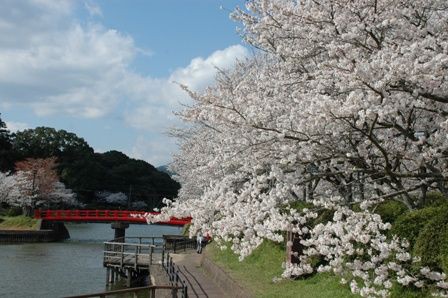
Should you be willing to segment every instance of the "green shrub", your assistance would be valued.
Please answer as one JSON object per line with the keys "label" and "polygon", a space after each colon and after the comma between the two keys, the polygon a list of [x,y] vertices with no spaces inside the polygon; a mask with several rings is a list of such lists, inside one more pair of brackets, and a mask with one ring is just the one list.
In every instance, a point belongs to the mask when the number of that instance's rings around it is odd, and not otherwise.
{"label": "green shrub", "polygon": [[424,206],[425,205],[427,207],[435,207],[448,206],[448,198],[445,197],[442,193],[438,192],[429,192],[427,195]]}
{"label": "green shrub", "polygon": [[18,216],[22,215],[23,212],[21,208],[16,207],[12,207],[7,210],[6,215],[7,216],[11,217]]}
{"label": "green shrub", "polygon": [[394,223],[398,217],[408,211],[408,209],[403,203],[391,200],[389,200],[382,203],[378,204],[376,208],[375,209],[375,213],[379,214],[384,222]]}
{"label": "green shrub", "polygon": [[441,240],[440,247],[441,254],[439,255],[440,263],[441,261],[440,265],[441,269],[446,273],[448,273],[448,230],[446,227],[445,230],[441,236]]}
{"label": "green shrub", "polygon": [[443,270],[444,264],[442,262],[448,258],[448,219],[446,212],[444,208],[445,212],[440,213],[429,222],[427,223],[419,234],[416,240],[413,252],[414,256],[418,256],[422,259],[420,265]]}
{"label": "green shrub", "polygon": [[392,235],[396,235],[401,238],[405,238],[409,241],[411,250],[412,249],[419,234],[426,224],[433,219],[443,212],[442,208],[430,207],[405,213],[399,216],[395,221],[390,232]]}

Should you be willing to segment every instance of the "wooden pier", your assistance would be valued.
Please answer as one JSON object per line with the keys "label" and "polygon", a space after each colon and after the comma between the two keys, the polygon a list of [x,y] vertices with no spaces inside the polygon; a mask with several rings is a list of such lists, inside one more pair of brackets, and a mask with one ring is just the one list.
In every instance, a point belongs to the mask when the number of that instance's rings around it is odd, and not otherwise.
{"label": "wooden pier", "polygon": [[[148,297],[170,297],[174,298],[203,297],[226,297],[225,293],[215,285],[212,279],[202,272],[198,267],[202,256],[195,253],[196,238],[190,239],[186,237],[177,235],[165,235],[161,237],[123,237],[104,243],[104,258],[103,263],[107,271],[107,283],[113,283],[119,279],[125,279],[129,288],[133,281],[142,277],[149,277],[149,285],[119,290],[73,296],[69,298],[107,297],[122,294],[144,294]],[[173,255],[177,258],[178,264],[174,264]],[[183,253],[176,255],[176,251]]]}
{"label": "wooden pier", "polygon": [[126,284],[129,288],[133,281],[144,279],[150,276],[152,266],[162,266],[164,270],[170,277],[171,285],[176,287],[183,282],[177,277],[175,277],[174,266],[170,261],[169,252],[179,250],[194,249],[196,240],[181,236],[175,235],[165,235],[162,237],[126,237],[118,238],[112,241],[104,243],[104,249],[103,266],[106,267],[106,284],[114,283],[122,278],[126,279]]}
{"label": "wooden pier", "polygon": [[106,283],[108,284],[116,282],[119,278],[125,278],[127,287],[130,287],[133,281],[144,278],[150,274],[150,268],[153,263],[157,262],[161,263],[161,256],[164,252],[163,245],[157,245],[153,238],[153,244],[141,243],[131,243],[117,242],[113,241],[104,243],[104,251],[103,266],[106,267]]}

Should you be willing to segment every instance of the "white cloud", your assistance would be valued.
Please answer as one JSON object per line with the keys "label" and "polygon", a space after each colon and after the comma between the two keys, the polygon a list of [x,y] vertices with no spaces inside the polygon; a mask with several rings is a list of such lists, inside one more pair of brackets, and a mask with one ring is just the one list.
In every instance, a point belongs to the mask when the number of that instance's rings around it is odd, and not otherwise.
{"label": "white cloud", "polygon": [[0,11],[1,24],[0,29],[0,102],[21,105],[29,105],[39,115],[61,113],[92,118],[107,114],[125,94],[127,90],[117,89],[117,83],[123,80],[129,73],[128,67],[138,50],[135,46],[132,38],[117,31],[105,28],[97,23],[82,27],[71,15],[72,6],[62,4],[70,1],[50,1],[36,0],[34,1],[12,1],[6,11]]}
{"label": "white cloud", "polygon": [[[172,112],[178,110],[182,104],[188,103],[190,100],[187,94],[179,87],[178,83],[186,85],[194,91],[198,91],[212,84],[218,68],[221,69],[227,69],[232,67],[237,59],[243,59],[249,55],[248,50],[242,46],[238,45],[234,45],[222,50],[216,51],[206,58],[194,58],[186,67],[177,69],[166,79],[152,79],[133,76],[128,78],[129,81],[122,82],[128,86],[133,86],[134,98],[137,102],[138,106],[131,109],[125,112],[125,120],[133,127],[150,133],[166,133],[171,127],[181,125],[180,121]],[[146,160],[154,165],[164,165],[170,162],[172,154],[178,149],[174,139],[165,134],[162,134],[155,138],[147,139],[142,135],[137,138],[132,149],[129,153],[132,157]]]}
{"label": "white cloud", "polygon": [[174,71],[170,78],[171,81],[175,81],[187,85],[191,90],[197,91],[206,87],[212,83],[218,69],[227,69],[232,68],[237,59],[242,59],[249,55],[248,50],[244,47],[240,45],[234,45],[222,50],[217,50],[205,59],[201,57],[194,58],[187,67],[178,69]]}
{"label": "white cloud", "polygon": [[171,155],[177,151],[177,146],[174,139],[171,139],[164,136],[148,139],[143,136],[139,136],[136,141],[130,152],[127,154],[133,158],[146,160],[146,161],[155,166],[159,166],[168,164],[171,160]]}
{"label": "white cloud", "polygon": [[91,16],[103,16],[102,10],[101,10],[100,6],[95,3],[92,1],[85,1],[84,4],[84,6],[88,12]]}
{"label": "white cloud", "polygon": [[14,132],[20,131],[23,130],[30,128],[30,126],[26,123],[20,122],[6,121],[6,126],[9,131]]}
{"label": "white cloud", "polygon": [[242,59],[249,56],[248,50],[244,47],[240,45],[234,45],[222,50],[216,51],[206,58],[199,57],[192,59],[188,66],[176,69],[166,80],[156,80],[136,82],[137,78],[134,78],[134,83],[129,85],[137,87],[136,93],[146,95],[141,100],[140,106],[136,109],[126,113],[126,119],[129,124],[136,128],[152,131],[165,131],[176,123],[177,120],[173,113],[173,110],[178,110],[181,104],[189,103],[189,99],[187,93],[181,89],[178,84],[182,84],[194,91],[199,91],[212,84],[218,69],[228,69],[232,67],[237,59]]}
{"label": "white cloud", "polygon": [[[174,70],[168,78],[154,78],[136,73],[131,66],[136,55],[152,55],[151,51],[137,47],[132,37],[97,23],[81,24],[74,16],[76,2],[70,1],[36,0],[4,0],[0,12],[0,108],[29,107],[40,117],[54,114],[90,118],[98,118],[111,114],[122,114],[126,125],[138,130],[140,134],[159,134],[149,142],[142,136],[137,139],[131,152],[134,157],[142,158],[156,164],[163,163],[169,160],[169,156],[175,149],[174,141],[162,134],[178,122],[172,112],[179,109],[179,104],[189,101],[187,94],[174,82],[184,84],[193,90],[200,90],[213,82],[217,68],[226,69],[232,67],[236,59],[249,56],[247,49],[240,45],[231,46],[225,49],[216,51],[209,56],[195,58],[185,67]],[[94,17],[102,14],[101,8],[92,1],[86,0],[84,7]],[[11,122],[12,127],[20,127]]]}

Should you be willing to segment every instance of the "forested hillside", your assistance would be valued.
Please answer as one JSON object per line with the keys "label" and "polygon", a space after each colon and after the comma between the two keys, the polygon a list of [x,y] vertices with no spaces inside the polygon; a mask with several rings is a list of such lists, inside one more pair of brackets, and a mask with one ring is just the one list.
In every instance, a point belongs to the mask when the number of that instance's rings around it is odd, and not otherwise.
{"label": "forested hillside", "polygon": [[161,206],[163,198],[175,198],[180,185],[170,178],[168,174],[157,170],[154,166],[142,160],[133,159],[122,153],[114,150],[103,153],[95,153],[92,147],[82,138],[73,133],[48,127],[39,127],[18,132],[13,134],[8,131],[4,122],[0,120],[0,172],[15,172],[15,163],[29,158],[40,159],[52,157],[56,157],[57,165],[56,169],[60,179],[67,187],[75,192],[79,201],[89,208],[117,208],[128,207],[129,197],[133,208],[149,210]]}

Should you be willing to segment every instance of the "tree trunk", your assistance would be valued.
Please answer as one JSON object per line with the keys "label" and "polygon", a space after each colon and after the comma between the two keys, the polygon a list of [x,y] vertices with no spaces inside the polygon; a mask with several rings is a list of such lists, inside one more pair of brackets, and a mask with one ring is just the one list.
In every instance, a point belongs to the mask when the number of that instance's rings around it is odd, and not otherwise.
{"label": "tree trunk", "polygon": [[34,212],[34,208],[33,208],[30,206],[25,206],[22,208],[23,212],[22,210],[23,215],[28,217],[32,217]]}

